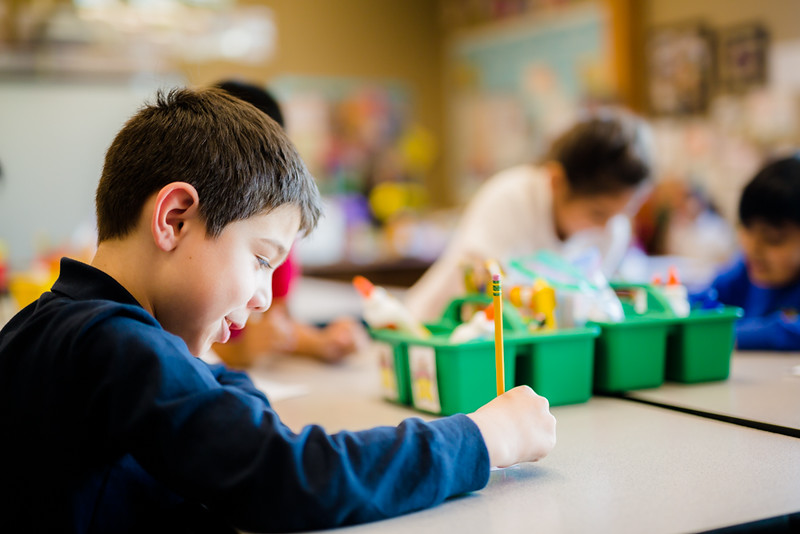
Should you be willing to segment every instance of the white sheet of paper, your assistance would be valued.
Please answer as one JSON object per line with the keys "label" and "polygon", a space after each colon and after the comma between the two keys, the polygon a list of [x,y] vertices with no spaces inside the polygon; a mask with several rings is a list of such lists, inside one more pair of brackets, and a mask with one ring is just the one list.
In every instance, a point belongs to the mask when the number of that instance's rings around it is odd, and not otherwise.
{"label": "white sheet of paper", "polygon": [[[305,395],[309,393],[309,386],[302,384],[288,384],[268,379],[248,373],[255,386],[261,391],[265,393],[270,402],[274,402]],[[202,356],[202,360],[209,364],[218,364],[223,362],[211,349],[209,352]]]}

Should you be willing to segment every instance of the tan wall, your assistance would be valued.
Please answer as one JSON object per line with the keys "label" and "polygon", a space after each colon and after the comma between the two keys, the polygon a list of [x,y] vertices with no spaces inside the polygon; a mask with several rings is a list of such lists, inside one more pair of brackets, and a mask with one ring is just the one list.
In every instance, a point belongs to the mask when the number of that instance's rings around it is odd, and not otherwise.
{"label": "tan wall", "polygon": [[[271,78],[287,74],[379,78],[386,78],[406,83],[414,95],[413,109],[417,120],[435,135],[439,143],[443,145],[442,88],[442,48],[439,30],[438,3],[433,0],[253,0],[239,4],[265,5],[273,11],[278,31],[277,54],[271,62],[257,66],[245,66],[220,63],[198,66],[186,66],[185,70],[190,82],[200,84],[211,83],[223,77],[238,76],[268,83]],[[441,160],[440,156],[428,184],[434,201],[444,197]]]}
{"label": "tan wall", "polygon": [[800,1],[794,0],[646,0],[646,7],[643,12],[645,24],[654,25],[694,20],[701,18],[713,26],[724,26],[757,20],[765,23],[775,41],[791,40],[800,37]]}
{"label": "tan wall", "polygon": [[729,27],[744,23],[757,21],[763,23],[768,29],[773,43],[800,39],[800,1],[796,0],[640,0],[621,0],[631,2],[636,11],[633,44],[633,72],[635,103],[636,108],[642,110],[646,109],[646,58],[644,54],[648,32],[653,28],[663,25],[697,21],[702,21],[717,29]]}

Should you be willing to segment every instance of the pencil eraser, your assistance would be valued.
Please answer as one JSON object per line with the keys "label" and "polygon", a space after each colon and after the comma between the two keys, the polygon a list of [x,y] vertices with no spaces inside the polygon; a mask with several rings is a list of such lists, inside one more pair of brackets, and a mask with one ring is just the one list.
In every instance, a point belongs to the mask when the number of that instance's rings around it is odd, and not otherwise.
{"label": "pencil eraser", "polygon": [[501,276],[499,275],[501,274],[493,274],[492,279],[494,281],[500,281]]}

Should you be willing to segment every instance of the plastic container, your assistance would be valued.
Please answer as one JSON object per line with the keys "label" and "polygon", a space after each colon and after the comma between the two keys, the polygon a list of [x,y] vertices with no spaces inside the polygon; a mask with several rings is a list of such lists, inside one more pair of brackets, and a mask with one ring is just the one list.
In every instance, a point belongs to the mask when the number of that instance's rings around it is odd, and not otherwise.
{"label": "plastic container", "polygon": [[353,278],[353,285],[361,296],[363,307],[363,317],[366,323],[374,328],[392,328],[404,331],[411,335],[424,338],[430,335],[425,328],[406,308],[401,302],[381,286],[376,286],[363,276],[358,275]]}
{"label": "plastic container", "polygon": [[[383,341],[394,347],[397,387],[398,392],[408,392],[397,396],[397,401],[414,406],[418,410],[444,415],[472,412],[496,397],[494,340],[479,340],[455,344],[449,342],[450,328],[439,324],[430,324],[432,336],[426,339],[414,339],[403,333],[389,330],[371,329],[370,333],[375,339]],[[504,337],[505,381],[506,385],[515,383],[515,359],[517,346],[511,335]],[[392,399],[384,393],[384,398]]]}
{"label": "plastic container", "polygon": [[735,342],[735,323],[743,314],[743,309],[735,307],[723,307],[719,309],[693,310],[688,317],[675,319],[667,340],[666,380],[687,383],[693,383],[724,380],[728,378],[730,371],[731,358]]}
{"label": "plastic container", "polygon": [[531,386],[535,392],[547,398],[551,406],[582,403],[591,399],[593,384],[594,350],[595,341],[601,329],[594,327],[544,331],[532,334],[517,346],[516,363],[516,385],[525,384]]}
{"label": "plastic container", "polygon": [[651,316],[649,317],[632,317],[618,323],[591,323],[600,327],[601,332],[596,341],[595,354],[594,389],[600,392],[619,392],[636,389],[652,388],[660,386],[664,381],[667,337],[672,324],[672,318],[665,316]]}
{"label": "plastic container", "polygon": [[386,329],[368,329],[373,339],[373,349],[377,355],[379,361],[381,394],[384,399],[406,405],[411,405],[411,384],[409,376],[408,351],[404,341],[398,332]]}
{"label": "plastic container", "polygon": [[734,307],[721,307],[715,310],[692,310],[687,317],[677,317],[663,293],[645,284],[614,284],[615,289],[631,289],[647,292],[647,312],[636,314],[634,302],[623,302],[627,319],[618,323],[595,323],[602,329],[596,347],[594,389],[601,392],[615,392],[658,387],[666,380],[690,383],[724,379],[728,377],[733,346],[735,320],[742,316],[742,309]]}
{"label": "plastic container", "polygon": [[[401,332],[384,329],[369,329],[374,340],[384,344],[382,361],[393,362],[396,388],[384,388],[384,397],[409,404],[422,411],[445,415],[474,411],[496,397],[494,340],[477,340],[461,343],[450,343],[449,335],[460,322],[461,307],[465,304],[478,305],[488,304],[492,299],[481,294],[452,301],[438,323],[426,325],[433,335],[426,339],[420,339]],[[558,405],[585,402],[591,397],[594,341],[600,330],[595,327],[536,332],[529,332],[525,324],[510,304],[503,305],[504,339],[504,370],[506,389],[522,384],[530,385],[536,392],[548,398],[551,405]],[[392,375],[382,367],[382,377]]]}

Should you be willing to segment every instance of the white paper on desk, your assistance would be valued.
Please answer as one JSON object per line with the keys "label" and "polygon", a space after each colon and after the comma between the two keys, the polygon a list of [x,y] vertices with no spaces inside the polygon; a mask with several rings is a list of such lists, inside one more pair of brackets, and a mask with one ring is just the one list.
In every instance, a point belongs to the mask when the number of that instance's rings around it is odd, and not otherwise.
{"label": "white paper on desk", "polygon": [[250,375],[250,377],[257,388],[266,394],[270,402],[274,402],[291,398],[302,396],[308,394],[310,390],[308,386],[303,384],[286,384],[279,382]]}
{"label": "white paper on desk", "polygon": [[[308,394],[310,390],[308,386],[303,384],[287,384],[265,378],[248,373],[256,388],[266,394],[270,402],[274,402],[291,398],[302,396]],[[210,350],[200,358],[208,364],[218,364],[223,363],[219,356],[212,350]]]}

